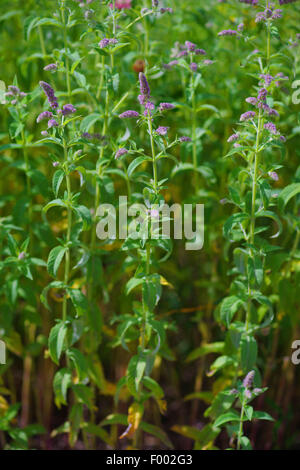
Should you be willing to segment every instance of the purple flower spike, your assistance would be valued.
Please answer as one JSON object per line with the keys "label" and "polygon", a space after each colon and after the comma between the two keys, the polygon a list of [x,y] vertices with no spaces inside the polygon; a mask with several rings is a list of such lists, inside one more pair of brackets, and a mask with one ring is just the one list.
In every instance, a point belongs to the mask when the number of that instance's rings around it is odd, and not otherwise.
{"label": "purple flower spike", "polygon": [[243,384],[244,387],[248,389],[252,387],[255,374],[255,371],[253,370],[249,372],[244,379]]}
{"label": "purple flower spike", "polygon": [[163,102],[159,104],[159,107],[160,111],[168,110],[173,109],[174,109],[175,106],[171,103],[170,103]]}
{"label": "purple flower spike", "polygon": [[235,133],[231,135],[227,140],[228,143],[234,142],[238,140],[239,138],[239,134],[237,133]]}
{"label": "purple flower spike", "polygon": [[195,51],[197,46],[195,46],[197,45],[189,41],[186,41],[185,44],[186,47],[189,52],[193,52]]}
{"label": "purple flower spike", "polygon": [[57,66],[55,63],[52,63],[47,65],[44,67],[45,72],[46,71],[56,71],[58,67]]}
{"label": "purple flower spike", "polygon": [[253,111],[249,111],[244,113],[240,116],[240,121],[247,121],[254,118],[256,115],[257,114]]}
{"label": "purple flower spike", "polygon": [[63,116],[65,116],[76,112],[76,108],[71,104],[67,104],[65,105],[64,105],[61,112],[62,112]]}
{"label": "purple flower spike", "polygon": [[187,136],[183,136],[179,138],[179,141],[183,143],[186,142],[191,142],[191,138]]}
{"label": "purple flower spike", "polygon": [[9,86],[8,87],[9,92],[10,92],[14,95],[18,95],[20,94],[20,90],[17,86],[11,85]]}
{"label": "purple flower spike", "polygon": [[108,46],[110,41],[108,40],[110,39],[104,38],[98,43],[100,44],[98,44],[100,48],[104,48]]}
{"label": "purple flower spike", "polygon": [[206,51],[203,49],[198,48],[195,50],[195,54],[198,55],[206,55]]}
{"label": "purple flower spike", "polygon": [[49,111],[45,111],[40,114],[39,115],[36,120],[37,124],[38,123],[44,120],[49,119],[53,116],[53,113]]}
{"label": "purple flower spike", "polygon": [[146,77],[141,71],[139,74],[140,89],[141,95],[142,95],[147,98],[150,98],[150,88]]}
{"label": "purple flower spike", "polygon": [[246,97],[246,102],[250,104],[255,105],[257,104],[257,99],[254,97],[248,97],[247,99]]}
{"label": "purple flower spike", "polygon": [[48,128],[57,127],[58,125],[57,121],[54,119],[50,119],[48,122]]}
{"label": "purple flower spike", "polygon": [[274,123],[270,122],[269,122],[265,124],[264,123],[264,128],[270,132],[270,133],[274,135],[278,134],[277,128],[276,127]]}
{"label": "purple flower spike", "polygon": [[128,153],[128,150],[125,148],[120,148],[115,154],[115,159],[117,159],[122,156]]}
{"label": "purple flower spike", "polygon": [[227,30],[222,30],[222,31],[218,33],[218,36],[222,37],[223,36],[237,36],[238,34],[238,32],[234,30],[229,29]]}
{"label": "purple flower spike", "polygon": [[160,126],[156,129],[156,133],[159,135],[163,135],[162,136],[166,135],[169,129],[169,127],[161,126]]}
{"label": "purple flower spike", "polygon": [[55,95],[54,89],[46,82],[42,81],[38,82],[46,95],[49,103],[52,108],[54,109],[58,108],[58,103],[57,99]]}
{"label": "purple flower spike", "polygon": [[139,117],[139,113],[133,110],[128,110],[124,112],[119,115],[119,118],[123,119],[126,118],[137,118]]}

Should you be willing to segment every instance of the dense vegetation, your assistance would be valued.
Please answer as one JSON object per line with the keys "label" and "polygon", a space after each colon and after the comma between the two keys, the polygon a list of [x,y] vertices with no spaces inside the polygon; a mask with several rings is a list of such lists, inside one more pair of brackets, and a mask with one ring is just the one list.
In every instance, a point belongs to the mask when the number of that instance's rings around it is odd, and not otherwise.
{"label": "dense vegetation", "polygon": [[[300,2],[259,0],[152,0],[2,0],[0,8],[1,107],[0,124],[0,245],[0,338],[6,345],[6,363],[0,366],[0,448],[5,449],[291,449],[300,447],[299,389],[300,367],[291,359],[294,348],[299,347],[300,220],[299,105]],[[202,250],[187,250],[184,240],[164,238],[151,225],[152,237],[115,236],[102,241],[97,235],[100,221],[99,204],[108,204],[119,213],[122,203],[119,196],[127,196],[128,205],[142,203],[146,206],[146,226],[150,227],[150,219],[162,217],[157,207],[162,204],[205,204],[205,240]]]}

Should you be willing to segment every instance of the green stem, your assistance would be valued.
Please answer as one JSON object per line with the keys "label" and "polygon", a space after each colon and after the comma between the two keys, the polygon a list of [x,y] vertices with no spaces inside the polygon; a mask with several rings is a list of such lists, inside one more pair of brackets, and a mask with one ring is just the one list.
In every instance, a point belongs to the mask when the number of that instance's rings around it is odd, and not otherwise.
{"label": "green stem", "polygon": [[61,16],[63,27],[64,50],[65,54],[65,60],[66,76],[67,88],[68,98],[71,103],[71,87],[70,76],[69,63],[69,59],[67,51],[67,45],[68,47],[67,40],[67,30],[65,18],[65,10],[64,6],[62,6],[61,11]]}
{"label": "green stem", "polygon": [[[66,176],[67,194],[68,198],[67,217],[68,222],[66,239],[67,247],[65,261],[64,282],[66,286],[69,282],[70,268],[70,248],[69,246],[71,237],[72,217],[72,210],[70,206],[71,202],[71,185],[69,171],[67,167],[66,172]],[[67,317],[67,295],[65,294],[63,299],[63,303],[62,316],[63,321],[66,321]],[[68,157],[67,146],[64,140],[64,153],[65,161],[67,164]]]}
{"label": "green stem", "polygon": [[[259,151],[260,141],[263,124],[263,117],[261,111],[259,111],[258,123],[257,128],[255,149],[254,156],[254,167],[252,177],[252,197],[251,210],[250,233],[249,237],[250,245],[250,251],[252,257],[253,255],[253,249],[255,233],[255,218],[256,204],[257,184],[259,164]],[[248,331],[250,318],[251,308],[251,292],[249,280],[248,281],[248,298],[246,320],[246,332]]]}
{"label": "green stem", "polygon": [[243,399],[241,410],[239,425],[239,429],[237,443],[237,450],[240,450],[241,444],[241,439],[243,436],[243,421],[245,410],[245,402]]}
{"label": "green stem", "polygon": [[158,185],[157,168],[155,151],[153,133],[153,129],[151,115],[149,111],[148,112],[148,127],[150,138],[151,149],[152,155],[153,177],[155,193],[157,194],[158,189]]}

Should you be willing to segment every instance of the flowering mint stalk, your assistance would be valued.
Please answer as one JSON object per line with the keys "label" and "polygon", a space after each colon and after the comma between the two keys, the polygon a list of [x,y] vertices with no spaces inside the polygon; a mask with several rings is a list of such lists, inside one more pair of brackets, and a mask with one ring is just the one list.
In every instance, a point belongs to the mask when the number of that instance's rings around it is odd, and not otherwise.
{"label": "flowering mint stalk", "polygon": [[[140,93],[137,99],[143,108],[143,112],[140,116],[135,110],[125,111],[119,115],[120,119],[136,120],[139,116],[139,123],[144,124],[148,131],[151,156],[144,154],[144,151],[129,164],[127,171],[131,178],[137,166],[151,162],[152,170],[152,175],[147,174],[143,180],[144,188],[143,193],[145,204],[147,208],[138,238],[134,237],[130,231],[123,245],[123,251],[135,250],[139,259],[136,274],[127,282],[126,289],[128,294],[140,285],[142,301],[135,304],[135,315],[120,317],[120,327],[124,333],[123,345],[127,350],[126,342],[131,342],[131,336],[127,335],[128,325],[135,329],[135,333],[139,343],[136,353],[130,360],[127,371],[126,377],[120,380],[118,387],[126,386],[135,401],[128,411],[128,427],[120,438],[129,437],[133,438],[133,446],[139,449],[141,436],[140,429],[145,409],[150,383],[154,383],[150,376],[153,366],[155,357],[165,340],[165,323],[156,319],[154,315],[154,310],[160,299],[162,290],[159,273],[153,272],[156,246],[160,246],[157,237],[150,237],[153,229],[150,218],[154,218],[157,223],[160,219],[159,205],[163,203],[161,189],[166,180],[159,181],[158,170],[158,160],[167,153],[168,149],[179,141],[167,142],[168,126],[155,126],[154,122],[162,116],[161,109],[165,111],[174,107],[162,103],[156,108],[152,100],[150,88],[146,76],[141,72],[139,76]],[[160,400],[163,396],[163,392],[158,385]],[[166,242],[165,250],[171,249]],[[164,406],[160,403],[161,413]],[[154,392],[154,397],[158,398]]]}
{"label": "flowering mint stalk", "polygon": [[[263,12],[256,15],[259,21],[264,21],[267,32],[266,51],[264,62],[259,58],[258,63],[259,68],[258,85],[254,96],[247,97],[245,101],[256,110],[248,110],[240,116],[241,126],[245,129],[230,136],[228,141],[233,144],[233,148],[228,155],[239,154],[247,164],[247,177],[243,178],[244,168],[240,172],[239,180],[243,183],[240,187],[235,187],[236,195],[230,201],[239,208],[239,212],[232,215],[226,222],[224,228],[224,234],[230,241],[237,240],[243,240],[243,244],[240,249],[240,263],[236,263],[237,280],[233,282],[232,289],[236,294],[225,298],[220,307],[220,319],[232,331],[237,330],[241,336],[235,354],[231,357],[232,365],[236,370],[235,383],[242,371],[246,372],[251,368],[256,367],[258,348],[254,333],[271,324],[273,317],[273,307],[271,301],[264,295],[264,258],[267,254],[265,242],[257,232],[256,221],[258,217],[273,220],[280,228],[273,238],[280,234],[282,225],[279,218],[273,209],[277,200],[272,197],[270,182],[279,180],[276,172],[277,166],[273,159],[261,157],[267,149],[271,149],[275,157],[275,149],[279,149],[285,140],[272,120],[277,118],[279,114],[272,106],[274,101],[272,96],[278,87],[279,73],[275,77],[271,75],[271,58],[270,29],[273,21],[281,16],[274,9],[270,2],[266,2],[266,8]],[[250,421],[254,415],[260,417],[258,412],[253,412],[253,408],[248,408],[248,402],[252,395],[249,389],[255,373],[251,371],[247,375],[243,383],[244,391],[240,398],[241,407],[239,421],[239,426],[233,429],[237,436],[237,449],[246,448],[250,443],[243,434],[243,424],[246,416]],[[264,306],[268,313],[264,317],[263,321],[257,318],[257,303]],[[235,321],[234,317],[240,310],[245,312],[244,324],[239,321]],[[217,418],[216,423],[227,422],[223,416]],[[235,410],[228,421],[234,420],[233,415],[237,415]],[[265,414],[263,419],[272,419],[269,415]],[[237,281],[239,286],[238,292],[234,287]],[[231,188],[231,194],[235,194]]]}

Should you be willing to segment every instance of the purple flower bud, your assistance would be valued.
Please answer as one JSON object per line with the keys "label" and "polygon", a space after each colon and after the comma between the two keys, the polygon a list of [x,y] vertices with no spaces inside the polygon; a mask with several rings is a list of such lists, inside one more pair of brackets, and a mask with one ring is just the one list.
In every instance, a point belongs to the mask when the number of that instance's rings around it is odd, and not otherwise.
{"label": "purple flower bud", "polygon": [[268,173],[268,174],[272,180],[277,181],[279,180],[278,174],[276,172],[272,171],[271,171],[269,172]]}
{"label": "purple flower bud", "polygon": [[235,133],[231,135],[227,140],[228,143],[229,141],[229,143],[237,141],[239,138],[239,134],[237,133]]}
{"label": "purple flower bud", "polygon": [[120,148],[115,154],[115,159],[117,159],[122,156],[128,153],[128,150],[125,148]]}
{"label": "purple flower bud", "polygon": [[189,52],[193,52],[195,51],[197,46],[195,46],[197,45],[189,41],[185,41],[185,45],[187,49]]}
{"label": "purple flower bud", "polygon": [[265,100],[268,94],[268,91],[264,88],[263,88],[259,90],[258,95],[258,100],[263,100],[261,101]]}
{"label": "purple flower bud", "polygon": [[14,95],[18,95],[20,94],[20,90],[17,86],[11,85],[9,86],[8,87],[9,92],[10,92]]}
{"label": "purple flower bud", "polygon": [[141,94],[148,98],[150,98],[150,88],[147,80],[145,75],[141,72],[139,74],[140,90]]}
{"label": "purple flower bud", "polygon": [[190,64],[190,67],[191,71],[196,72],[198,67],[197,63],[193,62]]}
{"label": "purple flower bud", "polygon": [[45,137],[49,135],[47,131],[46,130],[42,130],[44,131],[41,131],[41,135]]}
{"label": "purple flower bud", "polygon": [[256,115],[257,114],[253,111],[249,111],[244,113],[240,116],[240,121],[247,121],[254,118]]}
{"label": "purple flower bud", "polygon": [[247,97],[245,101],[250,104],[255,105],[257,104],[257,99],[254,97]]}
{"label": "purple flower bud", "polygon": [[56,71],[58,67],[57,68],[57,64],[53,63],[46,65],[44,68],[45,71]]}
{"label": "purple flower bud", "polygon": [[175,106],[171,103],[163,102],[159,104],[159,110],[161,111],[173,109]]}
{"label": "purple flower bud", "polygon": [[270,132],[270,133],[274,135],[278,134],[277,128],[276,127],[274,123],[270,122],[269,122],[265,124],[264,123],[264,128]]}
{"label": "purple flower bud", "polygon": [[54,109],[58,108],[58,104],[57,99],[55,95],[54,90],[47,82],[41,81],[39,83],[41,87],[46,95],[49,103],[52,108]]}
{"label": "purple flower bud", "polygon": [[135,111],[131,110],[128,110],[124,112],[119,115],[119,118],[123,119],[126,118],[137,118],[139,117],[139,113]]}
{"label": "purple flower bud", "polygon": [[38,123],[44,120],[49,119],[53,116],[53,113],[49,111],[45,111],[40,114],[39,115],[36,120],[37,124]]}
{"label": "purple flower bud", "polygon": [[19,260],[23,260],[26,256],[26,253],[23,251],[19,253],[18,258]]}
{"label": "purple flower bud", "polygon": [[56,161],[52,163],[52,166],[55,167],[59,166],[60,162],[59,164],[59,161]]}
{"label": "purple flower bud", "polygon": [[217,36],[237,36],[238,34],[238,32],[234,30],[229,29],[227,30],[223,30],[217,34],[219,35]]}
{"label": "purple flower bud", "polygon": [[247,399],[251,399],[252,397],[252,392],[248,389],[246,389],[244,393],[244,394]]}
{"label": "purple flower bud", "polygon": [[203,49],[198,48],[196,49],[195,50],[195,54],[198,55],[206,55],[206,51]]}
{"label": "purple flower bud", "polygon": [[253,382],[255,374],[255,372],[256,371],[252,370],[246,376],[243,381],[243,386],[248,389],[252,387]]}
{"label": "purple flower bud", "polygon": [[109,39],[107,38],[103,38],[98,44],[100,48],[104,48],[108,46],[109,44]]}
{"label": "purple flower bud", "polygon": [[76,112],[76,108],[71,104],[67,104],[65,105],[64,105],[61,111],[64,117],[65,116]]}
{"label": "purple flower bud", "polygon": [[54,119],[50,119],[48,122],[48,128],[57,127],[58,125],[57,121]]}
{"label": "purple flower bud", "polygon": [[191,138],[187,136],[183,136],[179,138],[179,141],[183,143],[184,142],[191,142]]}
{"label": "purple flower bud", "polygon": [[161,126],[160,126],[156,129],[156,133],[159,135],[163,135],[162,136],[166,135],[169,129],[169,127]]}

